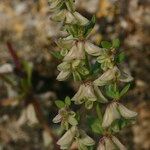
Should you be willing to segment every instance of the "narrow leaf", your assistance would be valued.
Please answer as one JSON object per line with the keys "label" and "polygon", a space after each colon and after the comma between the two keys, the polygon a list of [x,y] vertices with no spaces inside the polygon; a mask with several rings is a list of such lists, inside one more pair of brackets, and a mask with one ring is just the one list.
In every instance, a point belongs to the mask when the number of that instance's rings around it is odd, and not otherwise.
{"label": "narrow leaf", "polygon": [[65,103],[64,102],[60,100],[56,100],[55,103],[58,108],[62,108],[65,107]]}
{"label": "narrow leaf", "polygon": [[122,90],[120,93],[120,97],[127,93],[128,89],[129,91],[130,85],[131,84],[127,84]]}

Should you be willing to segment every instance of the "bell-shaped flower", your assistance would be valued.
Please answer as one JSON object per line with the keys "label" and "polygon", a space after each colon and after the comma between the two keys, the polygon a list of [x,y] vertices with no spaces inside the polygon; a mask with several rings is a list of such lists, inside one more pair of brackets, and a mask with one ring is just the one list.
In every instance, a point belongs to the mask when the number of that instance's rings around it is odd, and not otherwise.
{"label": "bell-shaped flower", "polygon": [[67,24],[75,24],[84,25],[88,23],[89,22],[88,19],[87,19],[81,15],[81,14],[77,12],[73,12],[73,13],[65,9],[58,11],[51,16],[51,19],[58,22],[65,22]]}
{"label": "bell-shaped flower", "polygon": [[50,0],[48,1],[50,5],[49,7],[51,12],[58,11],[56,10],[62,9],[60,8],[64,5],[66,5],[67,9],[70,11],[74,11],[75,10],[74,1],[75,0]]}
{"label": "bell-shaped flower", "polygon": [[111,69],[109,69],[105,72],[97,79],[94,81],[94,84],[98,86],[103,86],[110,82],[114,80],[118,80],[124,82],[129,82],[133,80],[134,79],[130,76],[132,75],[126,74],[126,75],[125,77],[124,73],[122,73],[116,66]]}
{"label": "bell-shaped flower", "polygon": [[76,138],[76,142],[78,146],[78,149],[81,150],[88,150],[88,147],[93,146],[95,143],[95,141],[84,132],[86,131],[80,130],[82,131],[78,131],[80,132],[80,136]]}
{"label": "bell-shaped flower", "polygon": [[62,81],[66,80],[67,79],[68,79],[71,74],[71,64],[67,62],[64,62],[60,64],[60,66],[59,64],[57,68],[60,72],[58,76],[57,75],[57,80]]}
{"label": "bell-shaped flower", "polygon": [[56,11],[60,9],[64,3],[62,0],[50,0],[48,1],[49,3],[49,8],[50,12],[52,12]]}
{"label": "bell-shaped flower", "polygon": [[79,41],[78,43],[77,41],[68,53],[64,58],[64,61],[70,61],[76,59],[80,59],[78,60],[85,59],[84,44],[84,43]]}
{"label": "bell-shaped flower", "polygon": [[71,35],[69,36],[68,37],[59,39],[56,43],[57,45],[61,50],[61,55],[64,56],[65,56],[72,47],[72,44],[73,46],[75,42],[74,41],[73,37]]}
{"label": "bell-shaped flower", "polygon": [[78,130],[76,126],[72,126],[58,141],[57,144],[60,145],[60,149],[67,149],[68,150],[74,141],[75,138]]}
{"label": "bell-shaped flower", "polygon": [[69,124],[73,126],[76,126],[78,123],[75,117],[76,113],[75,115],[75,112],[72,111],[67,109],[68,108],[63,108],[59,110],[58,115],[57,114],[53,120],[54,123],[58,123],[61,122],[61,126],[65,128],[67,130],[68,130]]}
{"label": "bell-shaped flower", "polygon": [[102,74],[99,78],[94,81],[94,84],[98,86],[104,86],[105,85],[111,81],[119,76],[118,72],[119,74],[119,69],[116,67],[113,68],[108,70]]}
{"label": "bell-shaped flower", "polygon": [[121,104],[116,102],[112,102],[112,103],[108,105],[105,111],[102,124],[102,127],[106,128],[110,126],[113,122],[114,121],[117,119],[119,119],[123,117],[123,118],[127,119],[131,119],[137,116],[137,113],[130,110]]}
{"label": "bell-shaped flower", "polygon": [[107,99],[103,96],[101,92],[98,88],[99,87],[94,86],[92,83],[88,83],[86,84],[82,84],[79,88],[79,89],[72,99],[75,103],[76,104],[80,104],[85,103],[85,107],[88,109],[91,109],[93,106],[94,101],[99,101],[103,103],[107,102]]}
{"label": "bell-shaped flower", "polygon": [[85,44],[85,50],[88,54],[93,56],[97,56],[101,55],[102,51],[102,48],[99,47],[93,44],[88,41],[86,41]]}
{"label": "bell-shaped flower", "polygon": [[71,74],[72,76],[73,74],[73,76],[75,79],[77,75],[79,79],[80,77],[81,79],[81,75],[85,76],[89,74],[89,72],[86,67],[85,64],[85,62],[81,60],[73,60],[71,61],[66,61],[62,63],[57,67],[60,72],[57,77],[58,82],[59,81],[63,81],[69,78]]}
{"label": "bell-shaped flower", "polygon": [[122,150],[126,150],[126,147],[114,136],[104,136],[104,137],[100,139],[97,149],[98,150],[117,150],[115,149]]}

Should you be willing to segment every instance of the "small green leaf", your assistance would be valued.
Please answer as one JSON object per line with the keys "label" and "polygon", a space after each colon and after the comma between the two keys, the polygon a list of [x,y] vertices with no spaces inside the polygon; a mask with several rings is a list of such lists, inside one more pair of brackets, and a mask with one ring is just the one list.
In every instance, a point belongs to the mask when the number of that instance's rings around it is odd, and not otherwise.
{"label": "small green leaf", "polygon": [[106,95],[111,98],[116,99],[116,100],[119,99],[119,95],[120,97],[119,92],[119,91],[116,85],[111,84],[111,85],[106,86]]}
{"label": "small green leaf", "polygon": [[55,58],[59,59],[62,59],[62,56],[59,51],[52,51],[50,52]]}
{"label": "small green leaf", "polygon": [[71,101],[70,97],[67,96],[65,99],[65,103],[68,107],[69,106],[71,105]]}
{"label": "small green leaf", "polygon": [[116,62],[119,63],[121,63],[125,61],[125,54],[126,53],[122,52],[116,57]]}
{"label": "small green leaf", "polygon": [[64,108],[65,107],[65,103],[64,102],[60,100],[56,100],[55,103],[58,108]]}
{"label": "small green leaf", "polygon": [[95,133],[102,134],[103,133],[103,129],[101,125],[100,126],[101,123],[97,118],[91,126],[92,131]]}
{"label": "small green leaf", "polygon": [[102,123],[102,118],[103,120],[102,114],[98,103],[96,106],[96,110],[99,121]]}
{"label": "small green leaf", "polygon": [[96,61],[94,65],[91,66],[92,70],[92,72],[95,76],[96,75],[101,71],[101,64]]}
{"label": "small green leaf", "polygon": [[122,90],[120,93],[120,97],[127,93],[128,89],[129,91],[130,85],[131,84],[127,84]]}
{"label": "small green leaf", "polygon": [[112,44],[114,48],[118,48],[120,45],[120,40],[118,39],[114,39],[112,42]]}
{"label": "small green leaf", "polygon": [[84,31],[84,37],[87,37],[94,27],[96,22],[96,18],[97,17],[93,16],[90,22],[86,25],[85,24]]}
{"label": "small green leaf", "polygon": [[112,44],[110,42],[106,41],[102,41],[101,43],[102,47],[108,49],[112,47]]}
{"label": "small green leaf", "polygon": [[89,115],[87,119],[88,123],[88,124],[94,133],[101,134],[103,133],[103,128],[102,128],[100,120],[94,117],[90,116]]}

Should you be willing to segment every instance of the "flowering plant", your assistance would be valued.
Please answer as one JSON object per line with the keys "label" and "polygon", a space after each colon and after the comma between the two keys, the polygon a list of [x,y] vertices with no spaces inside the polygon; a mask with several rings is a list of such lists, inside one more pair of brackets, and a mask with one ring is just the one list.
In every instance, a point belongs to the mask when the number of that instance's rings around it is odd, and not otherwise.
{"label": "flowering plant", "polygon": [[[61,29],[67,34],[56,42],[60,50],[59,55],[62,59],[62,63],[58,65],[58,70],[60,71],[57,77],[57,81],[64,81],[73,78],[74,82],[80,83],[79,89],[72,98],[66,97],[65,101],[59,101],[61,100],[55,102],[58,108],[60,109],[57,116],[53,120],[54,124],[55,123],[61,122],[61,126],[66,130],[66,133],[59,139],[57,143],[61,149],[70,149],[75,142],[79,150],[90,150],[88,149],[107,150],[115,149],[126,150],[125,146],[113,135],[118,132],[127,125],[136,117],[137,113],[130,110],[121,104],[120,100],[124,94],[128,91],[130,86],[129,82],[133,80],[132,76],[126,71],[119,66],[122,61],[123,53],[119,53],[118,49],[120,45],[120,41],[117,39],[115,39],[111,42],[106,41],[102,41],[101,48],[91,43],[88,37],[94,26],[96,21],[94,16],[90,21],[75,10],[75,0],[49,0],[51,16],[51,20],[62,23]],[[92,132],[99,135],[100,140],[97,144],[95,139],[88,136],[85,131],[81,127],[82,121],[84,120],[80,110],[77,112],[72,111],[70,107],[72,102],[77,105],[83,105],[84,112],[88,123],[87,125],[91,128]],[[88,114],[88,110],[96,111],[98,117],[91,116]],[[106,108],[104,112],[102,107],[105,102]]]}

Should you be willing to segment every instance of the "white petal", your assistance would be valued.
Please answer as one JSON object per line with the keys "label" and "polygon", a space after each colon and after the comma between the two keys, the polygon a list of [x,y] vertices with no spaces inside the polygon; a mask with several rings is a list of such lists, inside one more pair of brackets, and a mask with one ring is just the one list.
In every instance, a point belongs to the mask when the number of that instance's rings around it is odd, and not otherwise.
{"label": "white petal", "polygon": [[80,13],[76,12],[74,12],[74,15],[75,17],[81,25],[84,25],[88,23],[89,21],[87,18],[83,17]]}
{"label": "white petal", "polygon": [[60,71],[65,71],[69,70],[71,66],[70,67],[70,63],[66,62],[64,62],[60,64],[57,66],[57,69]]}
{"label": "white petal", "polygon": [[114,79],[117,72],[119,71],[117,67],[112,68],[114,69],[110,69],[103,73],[99,78],[94,81],[94,84],[98,86],[102,86],[106,84],[108,82]]}
{"label": "white petal", "polygon": [[80,86],[79,89],[72,99],[74,102],[75,100],[75,104],[80,104],[84,102],[79,101],[83,98],[85,86],[84,84]]}
{"label": "white petal", "polygon": [[133,77],[128,73],[124,72],[122,72],[120,77],[120,81],[125,82],[129,82],[133,81]]}
{"label": "white petal", "polygon": [[39,123],[39,122],[36,115],[35,110],[32,104],[31,104],[27,107],[26,112],[27,118],[29,122],[29,124],[32,124],[30,125],[35,124]]}
{"label": "white petal", "polygon": [[70,71],[61,71],[57,77],[58,82],[59,81],[63,81],[69,78],[69,77],[71,73]]}
{"label": "white petal", "polygon": [[58,116],[57,114],[53,120],[54,123],[59,123],[60,122],[62,117],[61,116],[59,113]]}
{"label": "white petal", "polygon": [[83,144],[87,146],[91,146],[95,144],[95,141],[90,137],[83,131],[81,134],[81,136],[80,140]]}
{"label": "white petal", "polygon": [[58,140],[57,144],[61,146],[62,148],[65,147],[68,149],[71,145],[73,141],[76,134],[77,129],[76,126],[74,126],[66,132],[61,138],[61,139]]}
{"label": "white petal", "polygon": [[57,12],[52,15],[51,18],[53,21],[59,21],[57,22],[62,21],[65,19],[66,14],[66,10],[63,9],[63,10]]}
{"label": "white petal", "polygon": [[65,55],[64,61],[69,61],[75,59],[85,59],[85,56],[83,47],[83,43],[82,42],[78,42],[75,44],[74,45],[66,56]]}
{"label": "white petal", "polygon": [[59,1],[61,0],[56,0],[52,2],[51,2],[49,7],[50,11],[54,11],[60,8],[63,3],[61,2]]}
{"label": "white petal", "polygon": [[9,73],[13,72],[13,68],[11,64],[5,63],[7,64],[2,64],[4,65],[0,66],[0,74]]}
{"label": "white petal", "polygon": [[105,140],[105,150],[115,150],[116,147],[115,146],[111,140],[111,139],[106,137]]}
{"label": "white petal", "polygon": [[112,136],[112,140],[119,149],[120,150],[127,150],[125,146],[114,136]]}
{"label": "white petal", "polygon": [[137,113],[128,109],[124,106],[121,104],[119,104],[118,108],[120,112],[120,113],[123,117],[129,119],[127,118],[132,118],[137,116]]}
{"label": "white petal", "polygon": [[98,144],[97,150],[105,150],[105,147],[103,142],[99,142],[99,146]]}
{"label": "white petal", "polygon": [[76,20],[73,14],[69,11],[68,10],[66,14],[66,18],[65,22],[69,24],[71,23],[75,24],[73,23],[76,23]]}
{"label": "white petal", "polygon": [[107,106],[103,119],[102,125],[103,127],[107,127],[111,125],[113,121],[120,118],[120,115],[117,109],[118,106],[117,103],[112,103],[108,106]]}
{"label": "white petal", "polygon": [[91,101],[96,101],[97,99],[96,95],[95,95],[93,86],[90,84],[89,84],[85,86],[84,93],[84,97],[85,97]]}
{"label": "white petal", "polygon": [[[72,39],[69,39],[69,38],[72,38],[72,36],[68,36],[67,38],[60,39],[57,41],[57,44],[60,48],[67,49],[67,50],[70,50],[73,44],[73,40]],[[68,38],[68,39],[67,38]]]}
{"label": "white petal", "polygon": [[85,42],[85,51],[90,55],[95,56],[99,56],[101,53],[102,49],[97,46],[96,46],[93,44],[89,42]]}

